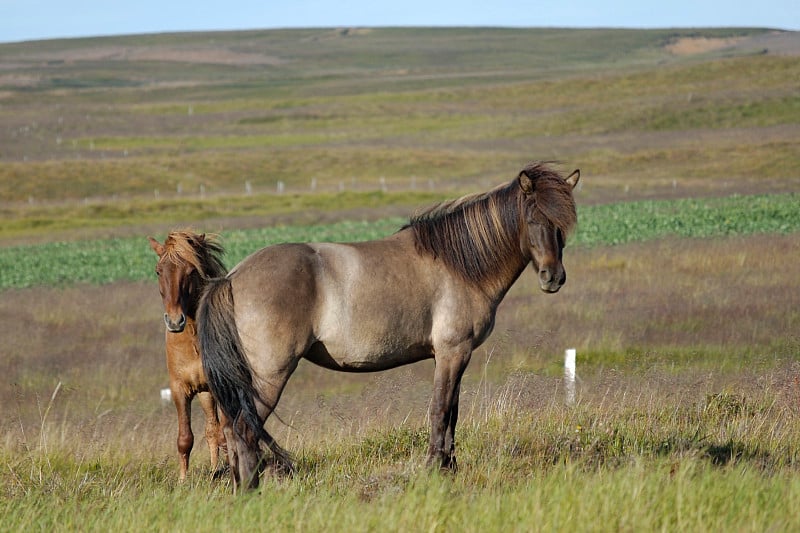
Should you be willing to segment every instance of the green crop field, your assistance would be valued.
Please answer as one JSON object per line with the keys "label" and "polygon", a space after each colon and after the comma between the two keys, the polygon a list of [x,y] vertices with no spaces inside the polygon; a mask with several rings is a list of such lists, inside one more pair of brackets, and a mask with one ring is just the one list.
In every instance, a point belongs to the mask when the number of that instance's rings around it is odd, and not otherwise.
{"label": "green crop field", "polygon": [[[265,528],[308,531],[791,531],[800,528],[800,138],[800,33],[757,28],[677,29],[325,28],[317,29],[146,35],[0,44],[0,400],[8,412],[0,421],[0,522],[5,531],[210,531]],[[156,259],[146,240],[180,227],[220,234],[229,267],[263,246],[286,241],[358,241],[391,235],[418,209],[511,180],[530,160],[550,160],[561,172],[581,168],[581,184],[575,193],[580,221],[563,254],[569,281],[557,295],[543,295],[529,271],[522,274],[499,308],[493,335],[475,351],[463,382],[457,441],[459,473],[447,476],[424,468],[433,364],[429,361],[374,374],[334,373],[301,362],[267,426],[296,459],[298,473],[286,479],[265,474],[259,491],[233,496],[228,477],[213,478],[198,411],[194,415],[195,444],[187,483],[178,484],[175,407],[158,399],[167,382],[161,301],[153,272]],[[566,402],[562,353],[577,348],[576,402]]]}
{"label": "green crop field", "polygon": [[[581,246],[611,245],[671,236],[682,237],[709,237],[758,233],[787,233],[800,231],[800,198],[795,194],[760,196],[739,196],[702,200],[643,201],[582,207],[579,213],[579,227],[571,243]],[[62,286],[66,284],[153,280],[155,257],[144,237],[70,242],[61,242],[0,248],[0,288],[20,288],[41,285]],[[228,266],[232,267],[250,253],[262,247],[283,242],[351,242],[382,238],[395,232],[405,223],[404,219],[391,218],[367,222],[346,221],[323,225],[283,226],[225,232],[223,238]]]}

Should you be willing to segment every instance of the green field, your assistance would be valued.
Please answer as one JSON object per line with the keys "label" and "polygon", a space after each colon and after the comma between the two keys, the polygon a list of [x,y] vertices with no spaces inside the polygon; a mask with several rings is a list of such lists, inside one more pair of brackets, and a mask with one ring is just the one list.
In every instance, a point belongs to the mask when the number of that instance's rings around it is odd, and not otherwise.
{"label": "green field", "polygon": [[[41,221],[65,222],[65,212],[99,222],[122,211],[155,223],[204,218],[214,202],[197,202],[203,196],[242,196],[247,186],[253,193],[274,193],[280,181],[288,192],[317,192],[399,189],[474,190],[508,179],[531,159],[557,159],[586,170],[586,201],[610,201],[624,189],[638,197],[665,194],[675,182],[682,195],[786,191],[797,185],[797,126],[800,115],[796,87],[800,66],[796,55],[766,54],[749,41],[772,34],[756,29],[686,31],[556,30],[468,30],[379,29],[343,33],[330,30],[269,32],[174,35],[0,45],[0,64],[8,74],[0,79],[0,121],[7,126],[0,134],[0,202],[7,202],[0,215],[6,234],[39,228],[39,233],[54,229]],[[690,55],[669,53],[669,43],[690,39],[739,39],[736,46]],[[184,207],[176,213],[154,214],[147,206],[157,198],[178,200]],[[86,212],[85,203],[107,207]]]}
{"label": "green field", "polygon": [[[790,531],[800,528],[800,200],[800,34],[758,28],[645,30],[342,28],[146,35],[0,44],[0,374],[0,400],[9,412],[0,422],[0,519],[3,530],[171,531],[273,528],[309,531]],[[179,485],[174,407],[159,401],[159,390],[167,386],[162,308],[153,271],[156,259],[145,238],[183,227],[220,234],[229,267],[262,246],[288,241],[357,241],[390,235],[420,208],[509,181],[531,160],[551,160],[561,171],[582,170],[576,194],[580,222],[563,255],[569,281],[557,295],[542,295],[531,273],[523,273],[498,310],[494,333],[473,355],[461,391],[457,475],[441,475],[424,468],[433,364],[429,361],[374,374],[339,374],[302,363],[291,379],[268,428],[297,459],[297,474],[291,479],[264,477],[260,491],[233,497],[228,478],[212,479],[199,414],[194,415],[195,445],[187,484]],[[565,404],[563,353],[568,346],[578,349],[577,403]]]}
{"label": "green field", "polygon": [[[579,213],[579,228],[570,243],[580,246],[603,246],[668,237],[700,238],[759,233],[788,233],[800,231],[800,199],[797,194],[760,196],[739,196],[702,200],[643,201],[582,207]],[[135,281],[152,280],[155,258],[144,237],[71,242],[61,242],[0,248],[0,288],[20,288],[41,285],[60,286],[77,283],[103,284],[118,281]],[[232,267],[250,253],[262,247],[283,242],[305,242],[318,241],[349,242],[383,238],[398,230],[407,221],[398,217],[373,221],[346,221],[324,225],[282,226],[225,232],[223,236],[228,266]]]}

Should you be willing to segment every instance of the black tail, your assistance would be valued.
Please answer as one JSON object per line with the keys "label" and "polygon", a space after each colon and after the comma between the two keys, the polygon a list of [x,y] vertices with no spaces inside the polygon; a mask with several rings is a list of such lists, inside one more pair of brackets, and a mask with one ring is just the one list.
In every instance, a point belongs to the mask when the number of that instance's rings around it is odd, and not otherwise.
{"label": "black tail", "polygon": [[231,283],[228,278],[217,278],[209,281],[199,306],[197,315],[198,335],[204,371],[209,387],[219,406],[235,428],[239,417],[258,438],[266,444],[280,462],[291,470],[291,458],[288,452],[279,446],[263,426],[263,421],[259,418],[255,402],[260,396],[254,386],[251,368],[246,358],[234,317],[234,303]]}

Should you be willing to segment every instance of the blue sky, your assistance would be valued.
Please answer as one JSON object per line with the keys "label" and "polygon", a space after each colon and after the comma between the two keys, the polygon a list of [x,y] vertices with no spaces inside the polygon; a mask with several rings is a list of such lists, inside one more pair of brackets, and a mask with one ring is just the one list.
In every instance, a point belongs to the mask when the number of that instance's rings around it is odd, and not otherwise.
{"label": "blue sky", "polygon": [[105,0],[0,0],[0,43],[51,38],[180,31],[312,27],[371,26],[498,26],[521,27],[621,27],[634,28],[752,26],[800,30],[800,3],[796,0],[679,0],[651,2],[640,0],[611,0],[604,2],[591,0],[535,2],[518,0],[395,0],[389,3],[370,0],[232,0],[225,2],[170,0],[143,0],[121,3]]}

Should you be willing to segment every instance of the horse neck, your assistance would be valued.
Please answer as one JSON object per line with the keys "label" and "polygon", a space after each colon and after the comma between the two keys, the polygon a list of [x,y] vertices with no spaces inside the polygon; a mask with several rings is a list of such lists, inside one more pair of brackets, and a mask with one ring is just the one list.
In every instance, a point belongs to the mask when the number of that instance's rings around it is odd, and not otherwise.
{"label": "horse neck", "polygon": [[480,283],[481,290],[494,305],[498,305],[502,300],[508,291],[520,276],[530,262],[532,260],[520,250],[518,256],[505,261],[503,265],[498,262],[497,274],[492,279],[488,279]]}
{"label": "horse neck", "polygon": [[483,293],[497,305],[520,276],[531,260],[529,249],[522,245],[524,230],[521,224],[518,228],[510,232],[509,241],[514,244],[499,247],[496,253],[492,256],[492,260],[484,270],[486,274],[480,279],[476,281]]}
{"label": "horse neck", "polygon": [[520,242],[519,245],[498,249],[490,261],[483,263],[483,275],[476,278],[466,278],[467,282],[478,289],[494,306],[498,305],[508,291],[531,261],[531,257],[526,248],[522,247],[520,234],[512,235],[514,243]]}

